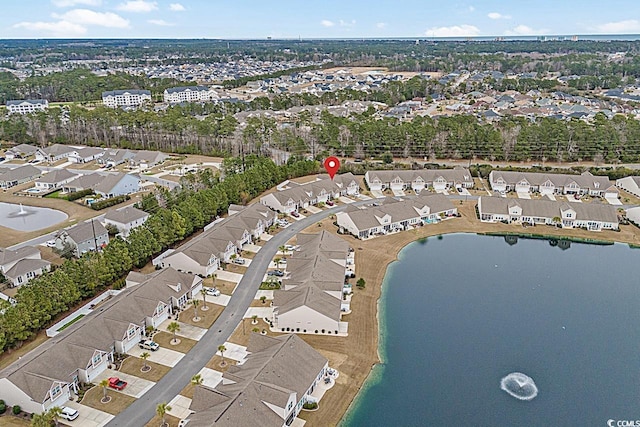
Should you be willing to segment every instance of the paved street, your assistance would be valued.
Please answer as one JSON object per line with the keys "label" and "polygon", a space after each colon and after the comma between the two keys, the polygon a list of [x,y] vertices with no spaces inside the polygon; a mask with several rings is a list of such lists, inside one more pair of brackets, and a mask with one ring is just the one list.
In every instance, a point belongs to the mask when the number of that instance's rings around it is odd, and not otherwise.
{"label": "paved street", "polygon": [[[238,325],[250,305],[263,278],[268,265],[278,250],[279,246],[283,245],[296,234],[318,221],[332,214],[345,209],[346,205],[338,207],[315,214],[295,222],[270,239],[255,256],[239,284],[225,309],[216,321],[193,349],[183,358],[159,381],[143,396],[107,424],[107,426],[143,426],[154,416],[157,404],[171,401],[189,382],[191,377],[200,371],[217,351],[218,346],[225,343]],[[353,203],[359,205],[367,203],[367,201]]]}

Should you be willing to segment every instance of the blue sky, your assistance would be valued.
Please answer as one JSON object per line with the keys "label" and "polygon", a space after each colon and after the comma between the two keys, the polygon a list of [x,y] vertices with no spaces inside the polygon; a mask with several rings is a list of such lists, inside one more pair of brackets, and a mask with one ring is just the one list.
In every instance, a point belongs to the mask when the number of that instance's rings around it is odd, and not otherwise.
{"label": "blue sky", "polygon": [[325,0],[317,2],[302,0],[22,0],[3,0],[0,18],[0,38],[264,38],[270,36],[274,38],[448,37],[556,34],[640,34],[640,0],[609,0],[605,2],[589,0],[486,0],[482,1],[382,0]]}

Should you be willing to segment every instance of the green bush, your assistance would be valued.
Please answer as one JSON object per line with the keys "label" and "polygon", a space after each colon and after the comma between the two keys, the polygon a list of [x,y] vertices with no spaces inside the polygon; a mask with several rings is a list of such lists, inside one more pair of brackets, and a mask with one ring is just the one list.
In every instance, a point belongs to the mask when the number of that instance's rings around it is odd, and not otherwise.
{"label": "green bush", "polygon": [[91,208],[95,210],[99,210],[116,205],[125,201],[130,200],[130,195],[123,195],[107,199],[94,202],[91,204]]}
{"label": "green bush", "polygon": [[12,409],[13,414],[16,415],[20,414],[21,412],[22,411],[20,406],[18,405],[14,405]]}
{"label": "green bush", "polygon": [[91,189],[86,189],[81,191],[73,192],[69,193],[66,197],[68,201],[73,201],[81,198],[86,196],[94,194],[93,190]]}
{"label": "green bush", "polygon": [[319,408],[318,407],[318,403],[316,402],[307,402],[303,404],[303,408],[307,410],[311,410]]}
{"label": "green bush", "polygon": [[0,406],[0,414],[4,414],[6,411],[6,405],[3,403],[1,403]]}

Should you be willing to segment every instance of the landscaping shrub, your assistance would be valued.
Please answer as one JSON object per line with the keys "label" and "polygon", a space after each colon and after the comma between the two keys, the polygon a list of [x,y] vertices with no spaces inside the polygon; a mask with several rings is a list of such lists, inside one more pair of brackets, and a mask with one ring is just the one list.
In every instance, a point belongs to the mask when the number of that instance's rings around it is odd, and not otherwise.
{"label": "landscaping shrub", "polygon": [[87,189],[79,191],[68,193],[66,197],[68,201],[73,201],[81,198],[86,196],[94,194],[93,190],[91,189]]}
{"label": "landscaping shrub", "polygon": [[5,413],[7,408],[6,407],[6,406],[3,401],[0,405],[0,414],[4,414]]}
{"label": "landscaping shrub", "polygon": [[12,411],[14,415],[17,415],[21,413],[21,407],[19,405],[15,405],[14,407],[13,405]]}
{"label": "landscaping shrub", "polygon": [[130,200],[130,195],[122,195],[94,202],[91,204],[91,208],[95,210],[99,210],[116,205],[125,201]]}
{"label": "landscaping shrub", "polygon": [[303,409],[310,410],[317,409],[318,407],[318,403],[316,402],[307,402],[303,404]]}

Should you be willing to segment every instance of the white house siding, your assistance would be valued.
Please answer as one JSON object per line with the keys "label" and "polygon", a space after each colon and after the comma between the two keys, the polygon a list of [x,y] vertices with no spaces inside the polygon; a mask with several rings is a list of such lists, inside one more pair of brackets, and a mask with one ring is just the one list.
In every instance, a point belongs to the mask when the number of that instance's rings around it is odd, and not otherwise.
{"label": "white house siding", "polygon": [[320,334],[323,328],[325,331],[331,331],[332,335],[336,331],[340,330],[339,320],[329,318],[314,310],[306,306],[301,306],[286,313],[276,315],[276,320],[273,327],[281,330],[289,328],[296,332],[299,327],[300,332],[315,333],[316,329]]}
{"label": "white house siding", "polygon": [[161,260],[159,264],[163,267],[172,267],[179,271],[206,276],[213,273],[219,266],[219,262],[217,259],[212,265],[202,266],[182,252],[176,252]]}
{"label": "white house siding", "polygon": [[640,188],[637,182],[632,178],[635,178],[630,176],[616,180],[616,186],[636,196],[636,197],[640,197]]}
{"label": "white house siding", "polygon": [[[32,413],[40,413],[44,410],[42,402],[35,402],[25,393],[19,388],[6,378],[0,378],[0,385],[1,395],[7,406],[19,405],[24,411]],[[67,386],[66,390],[68,394],[66,397],[66,402],[71,397]]]}

